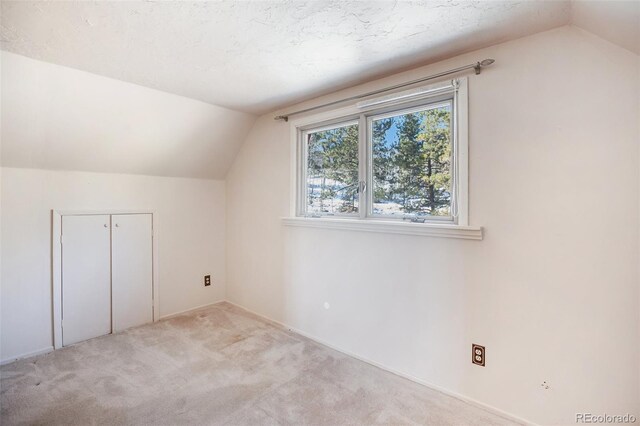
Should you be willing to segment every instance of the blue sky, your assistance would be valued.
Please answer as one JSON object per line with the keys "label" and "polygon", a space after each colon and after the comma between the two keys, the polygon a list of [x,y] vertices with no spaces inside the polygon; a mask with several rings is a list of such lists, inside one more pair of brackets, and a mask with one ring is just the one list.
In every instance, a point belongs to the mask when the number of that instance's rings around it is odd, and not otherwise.
{"label": "blue sky", "polygon": [[[393,120],[393,124],[385,134],[385,144],[388,148],[392,144],[397,141],[399,129],[398,126],[402,123],[402,119],[403,115],[399,115],[397,116],[391,117]],[[450,106],[445,106],[437,108],[439,109],[450,110]]]}

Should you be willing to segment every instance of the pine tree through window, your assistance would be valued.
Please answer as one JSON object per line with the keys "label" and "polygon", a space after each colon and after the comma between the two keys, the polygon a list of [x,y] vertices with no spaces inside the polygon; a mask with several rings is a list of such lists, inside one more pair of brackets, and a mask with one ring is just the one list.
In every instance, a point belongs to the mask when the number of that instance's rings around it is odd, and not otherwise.
{"label": "pine tree through window", "polygon": [[358,156],[358,124],[351,124],[333,128],[307,133],[307,176],[306,183],[307,205],[307,213],[313,215],[341,214],[358,213],[358,185],[359,181]]}
{"label": "pine tree through window", "polygon": [[447,217],[451,215],[451,190],[452,176],[451,171],[452,149],[452,107],[451,102],[444,102],[421,110],[373,119],[371,125],[373,160],[373,214],[400,217],[442,216]]}
{"label": "pine tree through window", "polygon": [[[296,194],[293,205],[296,216],[311,217],[337,217],[367,220],[369,227],[401,222],[431,223],[439,225],[468,225],[468,85],[465,77],[372,99],[367,99],[357,104],[298,119],[293,124],[296,159]],[[353,222],[341,222],[346,227]]]}

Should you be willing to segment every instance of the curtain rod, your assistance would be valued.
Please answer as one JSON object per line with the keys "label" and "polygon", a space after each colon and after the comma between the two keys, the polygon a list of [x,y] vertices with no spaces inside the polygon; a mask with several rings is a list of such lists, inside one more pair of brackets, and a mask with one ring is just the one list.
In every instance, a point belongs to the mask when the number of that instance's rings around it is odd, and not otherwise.
{"label": "curtain rod", "polygon": [[280,115],[273,118],[276,120],[282,120],[287,122],[290,116],[304,113],[331,106],[345,102],[358,100],[370,96],[401,88],[422,82],[457,73],[469,69],[474,69],[476,75],[481,73],[482,68],[489,66],[496,61],[493,59],[486,59],[474,63],[445,71],[425,77],[385,88],[346,98],[312,107]]}

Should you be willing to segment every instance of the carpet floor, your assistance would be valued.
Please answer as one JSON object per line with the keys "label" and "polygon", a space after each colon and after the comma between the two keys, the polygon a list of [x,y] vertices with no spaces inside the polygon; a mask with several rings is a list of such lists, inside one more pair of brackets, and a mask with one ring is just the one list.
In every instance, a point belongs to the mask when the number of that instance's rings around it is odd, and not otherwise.
{"label": "carpet floor", "polygon": [[272,324],[227,303],[219,304],[116,334],[94,339],[43,355],[15,362],[0,368],[0,422],[3,426],[40,424],[109,425],[206,425],[213,424],[248,425],[307,424],[311,425],[376,424],[487,425],[509,425],[513,422],[355,359]]}

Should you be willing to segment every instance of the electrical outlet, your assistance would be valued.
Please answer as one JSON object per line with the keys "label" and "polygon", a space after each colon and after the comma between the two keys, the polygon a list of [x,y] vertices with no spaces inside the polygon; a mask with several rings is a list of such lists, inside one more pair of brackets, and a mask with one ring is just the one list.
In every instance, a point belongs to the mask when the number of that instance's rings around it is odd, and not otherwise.
{"label": "electrical outlet", "polygon": [[205,275],[204,278],[204,286],[210,286],[211,284],[211,276],[209,275]]}
{"label": "electrical outlet", "polygon": [[472,363],[476,365],[483,366],[484,368],[485,364],[485,347],[480,345],[474,344],[472,344]]}

